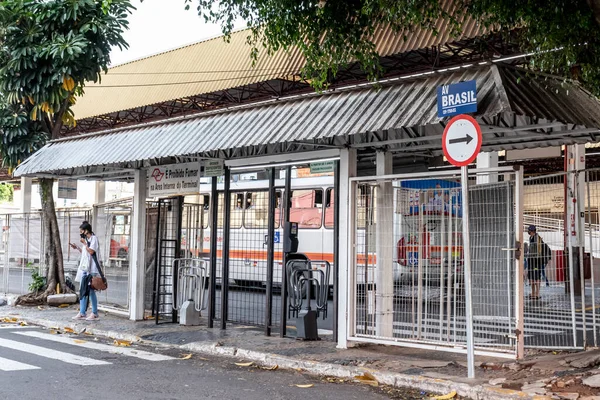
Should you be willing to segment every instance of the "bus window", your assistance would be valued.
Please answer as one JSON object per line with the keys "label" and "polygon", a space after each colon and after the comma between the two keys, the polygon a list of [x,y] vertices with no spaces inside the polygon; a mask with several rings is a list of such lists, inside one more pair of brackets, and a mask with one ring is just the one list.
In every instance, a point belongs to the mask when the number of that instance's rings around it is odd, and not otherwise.
{"label": "bus window", "polygon": [[[241,228],[242,224],[243,210],[241,207],[242,202],[244,197],[244,193],[231,193],[230,196],[231,200],[230,215],[230,228]],[[218,222],[218,228],[223,228],[223,218],[224,194],[219,192],[218,207],[219,205]]]}
{"label": "bus window", "polygon": [[290,222],[298,222],[299,228],[310,229],[320,228],[321,224],[323,204],[323,193],[321,189],[315,190],[296,190],[292,191],[291,207],[290,212]]}
{"label": "bus window", "polygon": [[203,228],[208,228],[208,222],[210,218],[210,195],[206,194],[202,194],[201,196],[200,194],[200,203],[202,207],[203,212],[202,225]]}
{"label": "bus window", "polygon": [[326,197],[325,220],[325,228],[334,228],[334,205],[335,207],[334,189],[328,188],[326,192]]}
{"label": "bus window", "polygon": [[275,220],[275,227],[276,229],[280,227],[280,223],[282,218],[282,192],[280,191],[276,191],[276,199]]}
{"label": "bus window", "polygon": [[[246,193],[246,201],[245,203],[246,209],[244,213],[244,226],[247,228],[268,228],[268,207],[269,199],[268,192],[264,191],[262,192],[250,192]],[[277,207],[275,213],[275,229],[279,228],[279,217],[280,213]],[[278,202],[282,192],[277,192],[277,200]]]}

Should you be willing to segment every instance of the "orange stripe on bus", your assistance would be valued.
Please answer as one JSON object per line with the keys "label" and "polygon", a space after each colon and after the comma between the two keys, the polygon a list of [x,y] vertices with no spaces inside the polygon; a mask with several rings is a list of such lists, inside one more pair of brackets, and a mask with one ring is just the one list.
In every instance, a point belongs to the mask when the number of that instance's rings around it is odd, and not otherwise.
{"label": "orange stripe on bus", "polygon": [[[248,259],[251,261],[259,261],[257,260],[266,261],[267,259],[267,251],[263,250],[230,250],[230,258],[241,259]],[[332,253],[322,253],[306,252],[302,254],[304,254],[311,260],[327,261],[333,263],[334,258]],[[283,252],[275,252],[274,255],[275,261],[280,261],[283,256]],[[222,257],[222,250],[217,250],[217,257]]]}

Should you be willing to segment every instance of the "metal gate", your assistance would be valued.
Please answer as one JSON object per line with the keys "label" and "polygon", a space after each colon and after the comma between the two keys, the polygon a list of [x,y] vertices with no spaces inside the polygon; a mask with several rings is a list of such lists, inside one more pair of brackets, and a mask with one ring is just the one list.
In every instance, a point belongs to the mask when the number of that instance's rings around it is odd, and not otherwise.
{"label": "metal gate", "polygon": [[[280,304],[273,292],[280,290],[281,284],[282,257],[280,240],[281,232],[281,190],[275,188],[275,170],[266,172],[272,177],[261,185],[240,189],[234,183],[231,188],[225,187],[218,191],[218,224],[217,228],[219,261],[216,271],[216,277],[221,279],[220,291],[216,294],[215,317],[223,322],[223,313],[225,321],[266,328],[265,332],[269,334],[272,328],[279,325],[281,310]],[[270,194],[269,181],[273,190],[274,196]],[[229,201],[225,202],[226,195]]]}
{"label": "metal gate", "polygon": [[173,307],[174,301],[174,294],[177,293],[177,285],[174,276],[173,264],[175,260],[180,258],[181,248],[181,235],[182,215],[183,197],[177,197],[173,198],[160,199],[157,206],[156,243],[156,257],[154,301],[153,307],[154,315],[157,324],[160,322],[177,322],[177,315],[176,311]]}
{"label": "metal gate", "polygon": [[[536,301],[525,301],[525,343],[527,347],[546,349],[581,349],[592,346],[598,346],[600,329],[598,311],[600,299],[600,288],[597,283],[600,264],[600,243],[598,213],[600,202],[600,170],[592,169],[525,178],[524,231],[531,225],[536,226],[538,234],[551,250],[551,258],[543,268],[540,286],[540,298]],[[532,281],[527,280],[525,288],[526,295],[531,292]]]}
{"label": "metal gate", "polygon": [[[435,177],[430,174],[390,177],[380,180],[375,177],[351,178],[350,220],[353,237],[350,247],[350,291],[351,307],[350,340],[460,351],[466,351],[466,306],[463,261],[463,214],[460,175],[452,173],[441,173]],[[516,357],[521,300],[517,243],[521,239],[518,201],[520,173],[507,169],[498,169],[494,172],[472,171],[471,178],[479,176],[482,181],[499,181],[492,183],[470,183],[470,219],[473,334],[476,351],[481,354],[490,353]]]}

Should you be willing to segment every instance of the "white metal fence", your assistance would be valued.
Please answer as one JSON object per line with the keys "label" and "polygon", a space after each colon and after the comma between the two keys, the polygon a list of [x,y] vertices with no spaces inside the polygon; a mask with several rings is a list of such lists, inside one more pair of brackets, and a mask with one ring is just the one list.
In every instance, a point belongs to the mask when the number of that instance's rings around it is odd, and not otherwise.
{"label": "white metal fence", "polygon": [[[33,269],[43,276],[45,270],[44,247],[44,226],[40,212],[26,214],[0,214],[0,220],[2,224],[2,239],[0,243],[0,264],[2,268],[2,274],[1,291],[5,293],[22,294],[29,292],[29,285],[32,281],[31,276]],[[79,259],[79,253],[69,247],[69,242],[79,243],[79,227],[82,222],[90,219],[90,211],[85,209],[57,210],[57,220],[60,234],[65,270],[66,274],[74,279]]]}
{"label": "white metal fence", "polygon": [[[464,352],[466,344],[466,308],[463,263],[462,224],[463,211],[459,177],[446,174],[438,178],[414,179],[405,175],[382,181],[374,177],[351,179],[356,196],[352,202],[352,221],[354,234],[351,259],[351,296],[353,309],[350,335],[351,339],[392,344],[427,346]],[[517,272],[519,267],[515,244],[520,237],[516,206],[518,180],[514,172],[497,177],[502,182],[470,185],[470,225],[472,272],[472,302],[475,347],[480,353],[487,352],[516,355],[516,336],[520,298]]]}

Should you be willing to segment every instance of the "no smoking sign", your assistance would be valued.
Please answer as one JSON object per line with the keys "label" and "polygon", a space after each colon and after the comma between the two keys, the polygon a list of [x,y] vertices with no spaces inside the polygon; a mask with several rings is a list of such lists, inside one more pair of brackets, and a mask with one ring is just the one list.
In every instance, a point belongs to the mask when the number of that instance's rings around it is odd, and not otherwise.
{"label": "no smoking sign", "polygon": [[475,119],[467,115],[458,115],[451,119],[444,130],[442,140],[443,152],[447,160],[452,164],[456,166],[462,167],[466,166],[475,160],[481,148],[482,140],[481,128]]}

